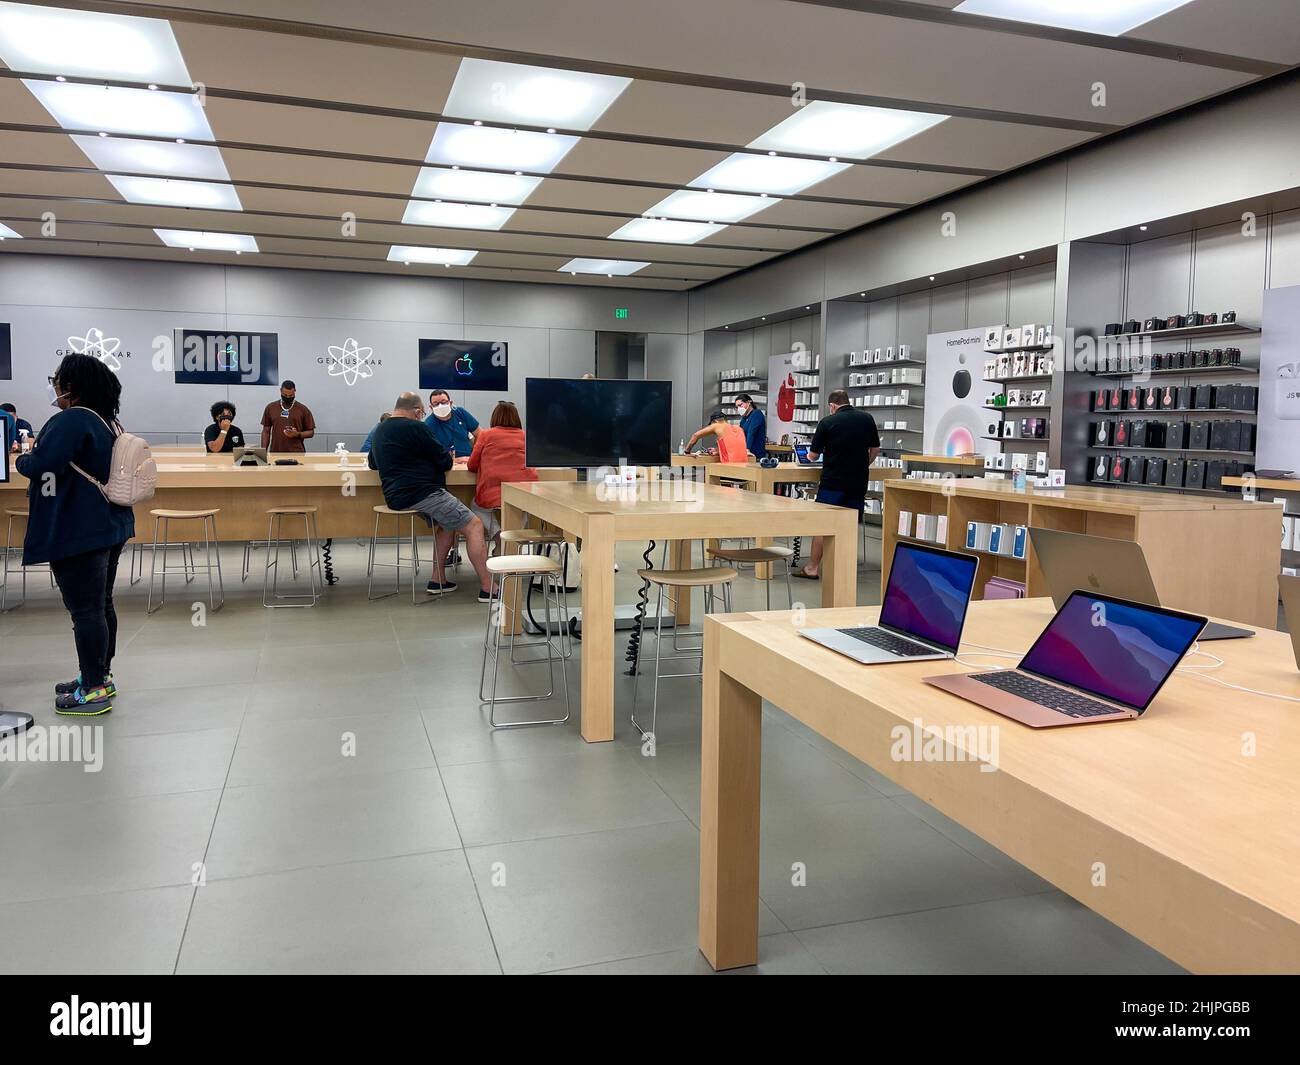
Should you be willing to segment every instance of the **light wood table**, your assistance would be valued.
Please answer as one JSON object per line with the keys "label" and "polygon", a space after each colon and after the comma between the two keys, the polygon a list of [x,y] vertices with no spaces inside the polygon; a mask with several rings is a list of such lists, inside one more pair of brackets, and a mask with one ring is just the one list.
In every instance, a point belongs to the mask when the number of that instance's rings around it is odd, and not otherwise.
{"label": "light wood table", "polygon": [[[1233,692],[1193,675],[1176,673],[1141,720],[1035,731],[921,682],[926,675],[973,671],[952,661],[865,667],[799,637],[787,612],[765,614],[711,615],[705,622],[699,947],[716,970],[757,962],[761,703],[764,698],[1003,851],[1057,887],[1188,969],[1199,972],[1295,972],[1300,969],[1300,721],[1295,704]],[[1300,697],[1300,682],[1287,635],[1263,630],[1253,639],[1216,642],[1213,652],[1227,663],[1213,675],[1247,687]],[[1050,599],[972,603],[965,633],[981,643],[1022,653],[1053,615]],[[895,760],[896,727],[911,734],[916,727],[943,738],[944,760]],[[874,622],[879,608],[810,611],[807,626],[845,626]],[[997,729],[996,770],[981,771],[976,729]]]}
{"label": "light wood table", "polygon": [[[675,541],[689,546],[690,541],[719,538],[825,535],[821,589],[823,606],[848,606],[856,602],[856,525],[853,511],[804,501],[689,482],[640,482],[632,494],[608,489],[595,483],[536,483],[503,485],[503,528],[523,528],[528,515],[544,521],[580,543],[583,554],[582,605],[582,735],[589,743],[614,739],[614,565],[617,542]],[[503,620],[513,615],[507,608]]]}
{"label": "light wood table", "polygon": [[[1195,496],[1080,485],[1054,489],[1014,489],[1010,481],[971,478],[951,480],[893,480],[886,483],[882,536],[882,593],[887,581],[894,548],[899,536],[899,511],[947,515],[946,547],[965,552],[967,522],[974,521],[1053,529],[1134,541],[1141,545],[1163,606],[1226,617],[1253,626],[1272,627],[1276,622],[1276,576],[1280,568],[1281,504],[1244,502],[1231,496]],[[999,576],[1024,583],[1030,598],[1049,593],[1030,540],[1026,558],[972,551],[979,559],[974,596],[981,597],[988,578]]]}

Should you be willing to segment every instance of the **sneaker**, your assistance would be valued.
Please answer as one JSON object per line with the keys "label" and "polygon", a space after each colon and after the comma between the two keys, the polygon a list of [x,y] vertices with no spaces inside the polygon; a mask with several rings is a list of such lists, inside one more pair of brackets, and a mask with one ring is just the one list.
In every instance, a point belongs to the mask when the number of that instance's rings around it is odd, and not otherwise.
{"label": "sneaker", "polygon": [[435,580],[431,580],[427,583],[426,592],[431,595],[439,595],[451,592],[457,589],[458,585],[454,582],[446,582],[440,583]]}
{"label": "sneaker", "polygon": [[[81,678],[79,677],[73,680],[57,683],[54,690],[56,695],[66,695],[74,693],[81,687]],[[113,675],[110,671],[106,677],[104,685],[110,696],[114,696],[118,694]]]}
{"label": "sneaker", "polygon": [[112,697],[107,687],[103,686],[86,691],[79,686],[76,691],[57,696],[55,703],[56,713],[67,716],[98,716],[113,710]]}
{"label": "sneaker", "polygon": [[487,590],[479,590],[477,602],[484,604],[491,603],[497,596]]}

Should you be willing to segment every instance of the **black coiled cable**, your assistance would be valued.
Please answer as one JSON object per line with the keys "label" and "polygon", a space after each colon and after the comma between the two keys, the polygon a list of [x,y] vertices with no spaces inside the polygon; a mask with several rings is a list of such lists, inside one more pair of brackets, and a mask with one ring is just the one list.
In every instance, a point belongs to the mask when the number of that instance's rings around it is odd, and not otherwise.
{"label": "black coiled cable", "polygon": [[323,542],[322,549],[322,558],[324,579],[327,586],[332,586],[338,583],[339,579],[333,570],[332,561],[332,538],[328,538]]}
{"label": "black coiled cable", "polygon": [[[633,627],[629,637],[625,660],[631,664],[625,675],[636,676],[638,670],[641,638],[641,629],[648,606],[650,583],[648,579],[643,579],[639,593]],[[647,569],[653,569],[652,554],[657,543],[651,539],[642,557]]]}

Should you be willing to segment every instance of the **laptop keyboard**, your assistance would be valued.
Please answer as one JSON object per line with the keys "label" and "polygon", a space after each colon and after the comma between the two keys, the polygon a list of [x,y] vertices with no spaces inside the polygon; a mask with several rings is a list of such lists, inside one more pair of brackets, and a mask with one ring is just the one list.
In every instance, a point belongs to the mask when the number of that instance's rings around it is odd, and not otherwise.
{"label": "laptop keyboard", "polygon": [[1018,672],[1008,670],[991,673],[972,675],[972,679],[1075,718],[1085,718],[1116,713],[1116,708]]}
{"label": "laptop keyboard", "polygon": [[843,634],[878,648],[897,654],[906,656],[931,655],[937,653],[933,648],[878,628],[864,627],[860,628],[838,630]]}

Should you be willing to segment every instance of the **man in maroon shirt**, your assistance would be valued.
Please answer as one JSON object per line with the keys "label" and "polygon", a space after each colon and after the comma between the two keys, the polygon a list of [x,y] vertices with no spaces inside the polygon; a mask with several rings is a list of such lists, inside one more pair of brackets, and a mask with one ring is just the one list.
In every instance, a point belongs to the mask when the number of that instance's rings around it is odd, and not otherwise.
{"label": "man in maroon shirt", "polygon": [[306,451],[305,441],[315,436],[316,425],[310,409],[296,401],[296,384],[291,380],[285,380],[280,387],[280,400],[266,406],[262,420],[261,446],[268,449],[273,453],[302,453]]}

